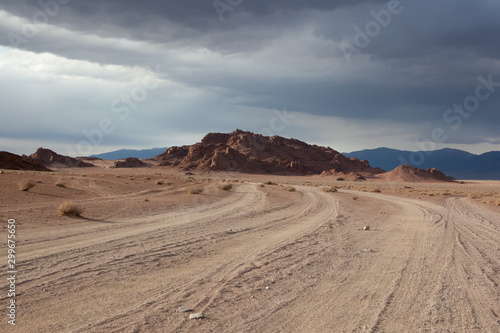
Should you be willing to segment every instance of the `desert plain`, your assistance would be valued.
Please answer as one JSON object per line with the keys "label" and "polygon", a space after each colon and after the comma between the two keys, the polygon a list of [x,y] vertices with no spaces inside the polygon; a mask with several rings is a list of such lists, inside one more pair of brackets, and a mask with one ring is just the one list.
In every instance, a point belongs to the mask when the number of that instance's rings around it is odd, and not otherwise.
{"label": "desert plain", "polygon": [[[116,169],[98,167],[85,169],[63,169],[46,172],[4,170],[0,176],[1,258],[7,258],[7,219],[16,219],[17,301],[16,325],[8,330],[18,332],[381,332],[500,332],[500,182],[430,183],[408,183],[385,181],[337,181],[328,177],[255,175],[224,172],[188,173],[166,168],[138,168]],[[80,216],[60,216],[57,208],[65,202],[71,202],[81,210]],[[4,277],[0,282],[0,301],[5,312],[8,284]],[[29,179],[34,186],[27,191],[19,190],[19,183]],[[7,332],[7,320],[4,313],[0,331]],[[188,319],[191,314],[201,312],[204,319]],[[193,311],[178,312],[180,306]]]}

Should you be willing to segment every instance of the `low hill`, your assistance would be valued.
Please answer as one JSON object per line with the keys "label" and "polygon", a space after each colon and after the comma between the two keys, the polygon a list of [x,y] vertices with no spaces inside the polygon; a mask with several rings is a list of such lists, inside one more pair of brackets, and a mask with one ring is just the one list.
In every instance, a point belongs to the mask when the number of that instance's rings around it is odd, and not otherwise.
{"label": "low hill", "polygon": [[40,163],[19,155],[3,151],[0,151],[0,169],[17,170],[45,171],[52,171]]}
{"label": "low hill", "polygon": [[51,150],[43,148],[39,148],[35,153],[28,156],[29,159],[36,161],[48,167],[58,168],[73,167],[93,167],[96,165],[86,162],[82,161],[78,159],[58,154]]}
{"label": "low hill", "polygon": [[446,182],[454,180],[452,178],[447,176],[440,171],[434,168],[430,168],[425,170],[423,169],[411,166],[411,165],[406,164],[396,167],[394,170],[378,175],[377,178],[387,181],[394,182],[439,182],[444,181]]}
{"label": "low hill", "polygon": [[115,162],[113,167],[116,168],[140,168],[147,167],[150,165],[146,163],[137,158],[125,158],[127,159],[117,161]]}

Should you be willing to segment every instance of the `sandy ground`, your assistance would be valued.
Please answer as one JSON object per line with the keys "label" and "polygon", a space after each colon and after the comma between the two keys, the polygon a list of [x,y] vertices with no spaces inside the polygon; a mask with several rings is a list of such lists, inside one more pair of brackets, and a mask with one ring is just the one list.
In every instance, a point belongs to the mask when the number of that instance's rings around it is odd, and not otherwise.
{"label": "sandy ground", "polygon": [[[17,326],[9,327],[5,313],[1,315],[0,332],[29,332],[500,332],[500,207],[495,205],[500,189],[499,182],[479,182],[464,184],[413,184],[370,182],[334,182],[326,178],[257,176],[226,174],[187,175],[158,169],[132,169],[116,170],[94,168],[50,173],[3,172],[0,176],[1,257],[7,261],[7,218],[17,220]],[[69,198],[83,209],[82,218],[58,217],[56,208]],[[205,314],[205,319],[189,320],[189,313],[175,312],[180,305]],[[6,279],[0,280],[0,301],[4,310],[8,301]],[[36,185],[28,191],[19,191],[16,183],[29,177]],[[216,188],[223,178],[234,186],[229,192]],[[338,185],[339,192],[324,192],[323,186]],[[202,194],[187,194],[193,188],[203,188]],[[281,185],[261,185],[269,180]],[[289,183],[296,191],[286,191]]]}

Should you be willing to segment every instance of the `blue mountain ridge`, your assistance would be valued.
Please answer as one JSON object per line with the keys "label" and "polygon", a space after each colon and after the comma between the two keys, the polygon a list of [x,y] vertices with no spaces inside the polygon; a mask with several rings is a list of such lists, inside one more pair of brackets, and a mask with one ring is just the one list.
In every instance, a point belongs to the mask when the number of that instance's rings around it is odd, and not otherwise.
{"label": "blue mountain ridge", "polygon": [[102,159],[109,160],[126,159],[124,158],[135,157],[141,159],[148,159],[156,156],[164,152],[169,148],[153,148],[151,149],[144,149],[140,150],[132,149],[123,149],[109,152],[90,156],[88,157],[96,157]]}
{"label": "blue mountain ridge", "polygon": [[448,175],[459,179],[482,180],[500,180],[500,151],[493,151],[478,155],[460,150],[447,148],[433,151],[421,151],[415,152],[392,149],[384,147],[380,148],[357,151],[349,153],[343,153],[345,156],[357,158],[361,160],[368,160],[373,167],[379,167],[385,170],[389,171],[403,164],[409,164],[413,166],[425,169],[430,168],[436,168]]}

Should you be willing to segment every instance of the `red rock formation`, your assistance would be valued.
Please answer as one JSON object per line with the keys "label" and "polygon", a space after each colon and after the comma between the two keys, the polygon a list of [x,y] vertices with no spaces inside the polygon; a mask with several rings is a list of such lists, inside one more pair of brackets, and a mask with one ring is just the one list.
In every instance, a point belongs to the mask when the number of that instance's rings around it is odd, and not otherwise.
{"label": "red rock formation", "polygon": [[208,171],[212,170],[225,171],[232,171],[252,173],[291,174],[301,175],[308,174],[320,174],[325,171],[331,171],[335,173],[347,173],[354,172],[360,174],[372,174],[383,173],[381,169],[371,167],[368,162],[346,157],[331,148],[313,145],[294,139],[288,139],[278,136],[268,137],[253,133],[237,130],[229,134],[215,133],[210,133],[205,136],[202,141],[191,146],[171,147],[164,153],[153,158],[163,166],[177,166],[186,170],[195,170]]}
{"label": "red rock formation", "polygon": [[48,167],[56,167],[60,168],[71,167],[94,167],[95,165],[71,157],[58,154],[53,151],[49,149],[40,148],[33,154],[28,156],[29,159],[36,161]]}
{"label": "red rock formation", "polygon": [[117,161],[114,163],[114,167],[117,168],[135,168],[146,167],[150,166],[146,163],[137,158],[126,158],[125,160],[121,161]]}
{"label": "red rock formation", "polygon": [[32,160],[25,157],[10,153],[9,152],[1,151],[0,154],[0,169],[19,170],[47,171],[52,171],[40,163]]}

